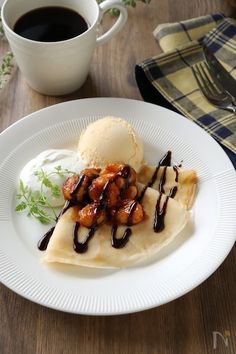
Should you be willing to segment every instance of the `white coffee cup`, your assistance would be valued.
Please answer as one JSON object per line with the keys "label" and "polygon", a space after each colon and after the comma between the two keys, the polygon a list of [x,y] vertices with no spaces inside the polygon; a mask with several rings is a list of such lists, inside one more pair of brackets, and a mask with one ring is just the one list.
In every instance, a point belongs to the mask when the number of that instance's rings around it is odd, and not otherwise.
{"label": "white coffee cup", "polygon": [[[82,86],[86,79],[88,74],[91,60],[93,53],[97,45],[105,43],[119,32],[124,25],[127,19],[127,10],[120,0],[107,0],[98,5],[95,0],[6,0],[2,7],[1,14],[4,30],[17,63],[26,80],[32,88],[41,93],[49,95],[62,95],[70,93],[76,90]],[[67,40],[56,42],[43,42],[27,39],[15,33],[13,29],[16,22],[21,16],[30,11],[45,6],[59,6],[68,8],[77,12],[86,19],[89,24],[88,30],[81,34],[73,38]],[[99,24],[105,12],[112,8],[116,8],[120,11],[120,15],[114,25],[104,34],[99,37],[97,33]]]}

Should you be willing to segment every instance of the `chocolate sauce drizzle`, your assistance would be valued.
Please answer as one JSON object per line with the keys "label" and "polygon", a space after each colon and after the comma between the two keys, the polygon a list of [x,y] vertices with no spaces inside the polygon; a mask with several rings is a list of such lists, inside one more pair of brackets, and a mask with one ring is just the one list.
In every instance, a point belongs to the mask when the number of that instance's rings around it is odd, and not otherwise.
{"label": "chocolate sauce drizzle", "polygon": [[130,177],[131,173],[131,169],[129,165],[124,165],[124,167],[119,171],[118,172],[116,175],[117,176],[123,177],[128,183],[128,178]]}
{"label": "chocolate sauce drizzle", "polygon": [[52,227],[51,227],[41,238],[38,242],[37,246],[40,251],[44,251],[46,250],[51,237],[54,231],[55,227],[56,226]]}
{"label": "chocolate sauce drizzle", "polygon": [[83,242],[79,242],[78,239],[78,231],[80,226],[79,222],[76,222],[74,227],[73,234],[73,249],[78,253],[84,253],[87,251],[88,247],[88,243],[95,233],[96,229],[96,227],[94,227],[90,228]]}
{"label": "chocolate sauce drizzle", "polygon": [[97,214],[101,209],[105,209],[106,207],[105,201],[107,196],[110,184],[114,181],[111,180],[108,180],[104,186],[101,194],[99,198],[99,208],[97,208]]}
{"label": "chocolate sauce drizzle", "polygon": [[166,176],[167,166],[165,166],[163,170],[162,176],[161,176],[159,184],[159,192],[161,193],[165,193],[164,188],[164,186],[166,182]]}
{"label": "chocolate sauce drizzle", "polygon": [[[132,233],[132,229],[129,227],[126,228],[121,238],[116,238],[117,231],[118,227],[118,225],[113,225],[111,231],[111,243],[112,247],[117,248],[117,249],[122,248],[126,245],[129,240],[129,236],[130,237]],[[135,211],[138,202],[134,200],[130,207],[129,212],[127,223],[128,226],[132,226],[132,217]]]}
{"label": "chocolate sauce drizzle", "polygon": [[70,194],[72,198],[74,197],[79,190],[79,189],[81,186],[85,178],[85,174],[82,174],[78,179],[78,180],[74,187],[72,192]]}
{"label": "chocolate sauce drizzle", "polygon": [[138,202],[134,200],[130,207],[129,212],[128,221],[127,219],[127,224],[128,226],[132,226],[132,217],[135,211],[136,207],[138,203]]}
{"label": "chocolate sauce drizzle", "polygon": [[180,166],[181,165],[177,166],[179,165],[175,165],[174,164],[173,169],[175,172],[176,173],[175,182],[178,182],[179,172],[179,170],[178,170]]}
{"label": "chocolate sauce drizzle", "polygon": [[160,193],[160,195],[157,201],[156,206],[154,219],[154,223],[153,228],[156,233],[163,231],[164,227],[165,227],[164,220],[166,213],[169,197],[166,197],[165,201],[161,209],[161,205],[162,193]]}
{"label": "chocolate sauce drizzle", "polygon": [[171,158],[172,154],[171,151],[168,151],[162,158],[159,162],[159,164],[157,165],[162,166],[171,166]]}
{"label": "chocolate sauce drizzle", "polygon": [[177,186],[175,186],[171,188],[168,195],[169,197],[174,198],[176,194],[178,189]]}
{"label": "chocolate sauce drizzle", "polygon": [[111,231],[111,243],[112,247],[116,248],[117,249],[122,248],[126,245],[129,240],[130,235],[131,237],[132,232],[131,228],[126,228],[122,237],[120,238],[116,238],[117,231],[118,227],[117,225],[113,225]]}
{"label": "chocolate sauce drizzle", "polygon": [[[170,166],[171,164],[171,151],[168,151],[162,158],[159,162],[150,180],[145,186],[141,192],[139,197],[137,199],[138,202],[141,202],[145,194],[146,190],[150,187],[152,187],[155,182],[157,178],[158,172],[161,166]],[[162,181],[161,190],[163,187],[165,182],[163,183]],[[162,178],[166,178],[164,174],[162,177]],[[166,174],[166,170],[165,168],[165,172]],[[160,187],[159,185],[159,189],[160,191]]]}
{"label": "chocolate sauce drizzle", "polygon": [[[166,177],[167,167],[171,166],[171,151],[168,151],[159,162],[159,163],[154,172],[149,182],[145,186],[141,192],[140,196],[136,199],[141,202],[143,198],[148,187],[152,187],[155,182],[157,178],[158,172],[161,166],[165,166],[164,167],[160,180],[158,190],[159,188],[160,195],[157,201],[156,206],[154,220],[153,228],[155,232],[160,232],[165,228],[164,221],[165,217],[169,198],[174,198],[177,192],[178,188],[177,186],[173,186],[170,190],[168,195],[161,209],[161,201],[163,193],[165,193],[164,186],[166,182]],[[178,168],[182,166],[173,165],[173,169],[176,175],[175,178],[175,182],[178,182],[179,173]]]}
{"label": "chocolate sauce drizzle", "polygon": [[[40,251],[42,251],[46,250],[51,237],[54,231],[55,227],[56,226],[52,227],[42,236],[37,245],[37,246]],[[74,205],[76,205],[71,201],[66,201],[66,202],[63,208],[57,217],[55,221],[57,223],[59,219],[68,209]]]}

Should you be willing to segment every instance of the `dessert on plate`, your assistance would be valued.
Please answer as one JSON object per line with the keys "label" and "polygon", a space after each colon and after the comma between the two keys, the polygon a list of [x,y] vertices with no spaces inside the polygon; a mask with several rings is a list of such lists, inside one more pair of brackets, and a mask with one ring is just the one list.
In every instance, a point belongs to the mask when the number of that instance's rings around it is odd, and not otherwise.
{"label": "dessert on plate", "polygon": [[101,268],[121,268],[131,266],[149,259],[159,252],[162,248],[174,240],[187,225],[189,218],[189,212],[194,200],[197,181],[196,171],[183,169],[181,164],[171,166],[171,151],[167,152],[156,166],[149,166],[144,160],[143,144],[131,125],[123,119],[114,117],[105,117],[90,124],[81,134],[78,145],[78,154],[81,168],[64,180],[61,190],[64,200],[64,206],[56,218],[56,223],[41,239],[38,244],[39,249],[45,251],[42,258],[47,264],[54,262]]}
{"label": "dessert on plate", "polygon": [[[47,262],[59,262],[92,267],[103,267],[107,268],[124,267],[138,263],[152,256],[172,240],[184,227],[188,220],[188,214],[184,207],[173,199],[153,189],[141,184],[137,184],[135,180],[129,183],[129,178],[123,176],[123,172],[132,168],[128,165],[119,165],[117,172],[112,176],[108,176],[103,172],[92,180],[86,192],[83,185],[77,191],[77,197],[72,197],[72,206],[68,208],[66,203],[65,209],[58,221],[48,245],[43,259]],[[108,165],[104,170],[108,170],[115,165]],[[67,188],[68,181],[66,181],[64,188]],[[79,178],[83,178],[83,171]],[[72,194],[75,189],[72,187]],[[81,193],[84,199],[81,200]]]}

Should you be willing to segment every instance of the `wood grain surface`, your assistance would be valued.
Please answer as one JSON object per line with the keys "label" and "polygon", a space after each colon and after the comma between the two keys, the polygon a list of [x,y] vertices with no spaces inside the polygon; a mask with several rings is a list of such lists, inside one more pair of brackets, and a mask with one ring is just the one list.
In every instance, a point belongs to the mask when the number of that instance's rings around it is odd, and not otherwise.
{"label": "wood grain surface", "polygon": [[[236,286],[235,282],[236,266],[236,251],[234,247],[220,268],[204,283],[184,296],[161,307],[135,314],[110,317],[97,317],[73,315],[55,311],[33,303],[19,296],[1,284],[0,289],[0,354],[71,354],[75,353],[88,354],[152,354],[156,353],[167,354],[236,353]],[[140,3],[136,9],[129,9],[129,19],[124,30],[112,41],[96,49],[88,79],[83,87],[73,95],[62,97],[51,97],[40,95],[27,86],[20,72],[15,68],[9,82],[0,93],[0,127],[1,131],[22,117],[41,108],[57,103],[79,98],[108,96],[141,99],[134,79],[134,64],[161,52],[152,35],[153,29],[160,23],[177,21],[218,11],[231,15],[233,10],[227,1],[219,0],[152,0],[148,7]],[[218,338],[217,349],[213,347],[213,331],[217,331],[228,337],[228,347],[224,344],[222,339]],[[0,41],[0,59],[8,47],[7,42]],[[107,27],[112,20],[107,16],[103,24]]]}

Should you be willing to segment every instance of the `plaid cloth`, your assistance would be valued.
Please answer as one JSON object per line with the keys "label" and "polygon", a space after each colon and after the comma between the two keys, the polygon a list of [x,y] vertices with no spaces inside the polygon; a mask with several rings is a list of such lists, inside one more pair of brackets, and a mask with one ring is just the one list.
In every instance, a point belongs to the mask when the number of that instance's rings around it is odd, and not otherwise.
{"label": "plaid cloth", "polygon": [[236,80],[236,21],[229,18],[225,18],[223,14],[219,13],[177,23],[160,25],[154,30],[154,35],[165,53],[146,60],[140,64],[136,65],[135,71],[137,84],[144,99],[150,102],[161,104],[181,113],[198,124],[208,132],[223,146],[231,159],[236,164],[236,115],[221,109],[216,108],[207,101],[200,91],[193,74],[193,65],[204,60],[202,46],[203,42],[215,55]]}

